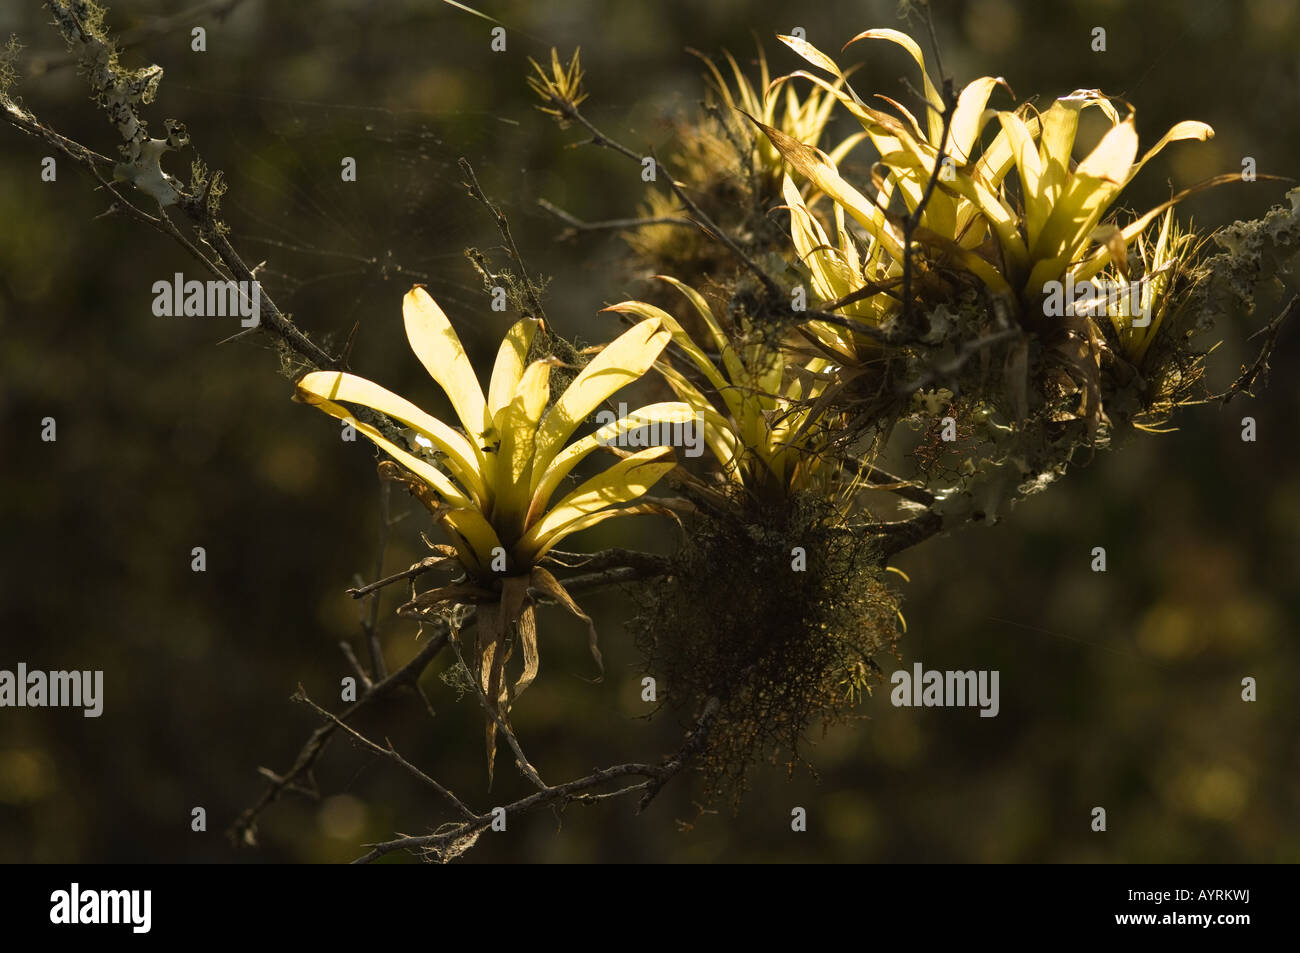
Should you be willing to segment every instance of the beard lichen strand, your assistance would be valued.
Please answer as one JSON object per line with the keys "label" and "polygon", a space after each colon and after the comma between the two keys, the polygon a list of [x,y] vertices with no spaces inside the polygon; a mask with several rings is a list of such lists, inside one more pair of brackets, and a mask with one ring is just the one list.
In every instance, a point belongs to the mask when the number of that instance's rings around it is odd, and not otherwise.
{"label": "beard lichen strand", "polygon": [[[784,751],[791,767],[804,761],[808,729],[819,720],[827,725],[847,716],[856,699],[880,676],[874,656],[892,650],[900,634],[897,597],[885,582],[877,541],[862,535],[842,532],[839,516],[818,499],[797,494],[780,505],[698,516],[690,523],[691,530],[664,584],[634,594],[639,613],[630,625],[647,670],[665,683],[665,700],[684,721],[693,718],[711,697],[719,699],[719,711],[701,755],[706,798],[740,800],[749,768],[760,757]],[[744,594],[736,599],[720,598],[720,593]],[[802,550],[802,558],[791,559],[795,545]]]}

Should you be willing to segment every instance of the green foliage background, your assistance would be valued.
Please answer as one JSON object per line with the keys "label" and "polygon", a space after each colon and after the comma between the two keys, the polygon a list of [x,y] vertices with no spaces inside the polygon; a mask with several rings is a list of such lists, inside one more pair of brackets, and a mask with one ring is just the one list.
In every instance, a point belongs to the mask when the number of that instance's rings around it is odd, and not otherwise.
{"label": "green foliage background", "polygon": [[[357,634],[357,608],[342,590],[374,569],[379,497],[370,448],[339,442],[335,425],[291,401],[274,352],[261,342],[214,345],[238,329],[217,319],[154,318],[151,285],[192,263],[159,235],[104,211],[105,199],[65,162],[54,184],[38,179],[42,146],[0,127],[0,667],[105,669],[106,709],[98,720],[71,710],[0,710],[0,861],[339,861],[357,856],[359,843],[429,828],[436,806],[403,775],[336,739],[316,773],[325,801],[286,800],[264,815],[259,850],[234,850],[219,833],[262,789],[255,767],[286,768],[315,722],[288,698],[297,684],[328,704],[347,670],[336,643]],[[820,776],[764,764],[738,814],[698,814],[690,784],[674,784],[641,819],[621,804],[533,816],[481,841],[472,861],[1294,861],[1300,857],[1300,702],[1300,542],[1298,336],[1285,328],[1260,398],[1181,412],[1175,434],[1130,439],[992,526],[933,541],[905,555],[903,665],[1001,670],[1002,714],[893,708],[884,689],[860,706],[862,721],[832,729],[811,752]],[[482,5],[510,28],[507,53],[489,52],[489,24],[441,4],[245,0],[223,24],[207,19],[208,52],[190,52],[188,27],[148,38],[125,59],[167,69],[151,124],[181,117],[206,161],[229,177],[226,213],[245,258],[267,262],[266,286],[307,332],[337,347],[360,320],[353,368],[437,410],[433,389],[400,334],[400,294],[424,276],[482,367],[510,317],[492,313],[462,250],[498,244],[491,220],[458,187],[455,158],[468,155],[490,195],[503,203],[533,270],[551,276],[547,309],[561,333],[589,342],[609,339],[615,326],[595,310],[644,288],[618,266],[622,244],[608,235],[554,243],[560,225],[534,205],[543,197],[588,220],[630,215],[645,188],[631,163],[574,142],[531,107],[525,59],[581,44],[593,121],[624,139],[671,152],[669,116],[691,109],[702,93],[701,67],[683,48],[750,56],[756,31],[778,72],[803,65],[769,37],[799,25],[827,51],[869,26],[899,26],[893,3],[515,1]],[[1287,0],[1212,3],[975,0],[935,4],[946,69],[959,79],[1002,74],[1021,97],[1096,86],[1134,102],[1144,145],[1180,118],[1209,121],[1215,140],[1171,147],[1125,193],[1137,208],[1254,156],[1261,172],[1296,175],[1300,136],[1300,4]],[[667,752],[676,736],[668,718],[646,723],[622,595],[584,598],[601,631],[609,678],[589,686],[581,629],[557,611],[541,612],[543,672],[514,719],[530,755],[548,780]],[[524,790],[507,763],[487,796],[478,711],[431,674],[432,723],[412,698],[392,701],[362,724],[476,804],[504,803]],[[28,46],[19,93],[47,123],[103,152],[114,144],[38,4],[24,1],[0,9],[0,33],[17,32]],[[1213,190],[1181,208],[1206,227],[1261,215],[1286,188],[1265,182]],[[667,528],[641,519],[591,531],[585,545],[670,546]],[[402,521],[384,564],[392,572],[419,557],[424,514],[395,494]],[[906,58],[875,49],[854,85],[898,95]],[[1255,353],[1243,339],[1275,313],[1266,309],[1210,359],[1221,386]],[[181,3],[118,2],[108,22],[120,31],[181,10]],[[414,625],[390,618],[396,594],[383,603],[389,666],[414,652]],[[808,833],[789,832],[792,806],[809,809]],[[1091,547],[1107,547],[1109,572],[1089,572]],[[339,182],[339,160],[358,158],[358,183]],[[1238,439],[1244,413],[1258,419],[1258,443]],[[207,547],[208,572],[190,572],[190,548]],[[191,807],[207,808],[209,832],[190,832]],[[1108,809],[1108,833],[1088,830],[1093,806]],[[1245,675],[1259,679],[1259,702],[1239,701]],[[43,416],[58,419],[58,442],[39,441]],[[1107,28],[1108,52],[1090,51],[1092,27]]]}

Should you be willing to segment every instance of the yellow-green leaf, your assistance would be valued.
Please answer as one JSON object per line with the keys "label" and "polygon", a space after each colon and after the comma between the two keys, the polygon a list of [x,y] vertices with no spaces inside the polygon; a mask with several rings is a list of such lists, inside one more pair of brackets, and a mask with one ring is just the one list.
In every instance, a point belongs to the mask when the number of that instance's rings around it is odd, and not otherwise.
{"label": "yellow-green leaf", "polygon": [[537,427],[549,399],[549,365],[544,361],[536,361],[528,367],[519,383],[514,398],[500,415],[500,429],[501,442],[497,466],[498,484],[493,519],[498,526],[510,526],[518,524],[520,529],[530,496],[531,470],[534,460]]}
{"label": "yellow-green leaf", "polygon": [[458,507],[469,507],[474,505],[473,501],[441,471],[385,438],[375,427],[356,419],[354,412],[341,405],[309,391],[299,391],[302,401],[311,404],[337,419],[349,422],[357,432],[361,433],[435,490],[450,505]]}
{"label": "yellow-green leaf", "polygon": [[538,431],[535,468],[545,468],[577,427],[599,404],[621,388],[638,379],[651,367],[671,338],[669,331],[658,320],[646,320],[629,329],[608,345],[579,373],[543,418]]}
{"label": "yellow-green leaf", "polygon": [[366,379],[347,373],[332,371],[316,371],[305,375],[297,382],[297,391],[304,402],[317,403],[315,398],[363,405],[410,426],[446,455],[448,464],[457,480],[475,496],[480,505],[485,505],[490,498],[479,472],[478,456],[468,440],[436,418],[426,413],[405,399]]}
{"label": "yellow-green leaf", "polygon": [[499,348],[490,381],[487,404],[490,417],[498,428],[497,415],[512,401],[525,368],[526,359],[539,323],[535,318],[524,318],[514,324],[508,331]]}
{"label": "yellow-green leaf", "polygon": [[649,404],[600,427],[596,431],[564,448],[553,460],[543,473],[533,472],[534,487],[526,524],[531,525],[537,515],[541,514],[555,491],[576,465],[598,447],[614,444],[619,438],[631,431],[653,424],[684,424],[694,419],[697,412],[690,404],[680,401]]}
{"label": "yellow-green leaf", "polygon": [[531,553],[569,534],[569,525],[596,512],[637,498],[645,494],[661,476],[676,466],[669,447],[655,447],[632,454],[588,480],[564,497],[524,534],[517,549],[521,553]]}
{"label": "yellow-green leaf", "polygon": [[902,32],[890,29],[869,29],[857,35],[845,44],[844,48],[864,39],[880,39],[897,44],[907,50],[921,70],[924,86],[924,95],[930,107],[926,111],[927,125],[930,141],[937,143],[942,135],[942,115],[944,104],[941,96],[926,71],[924,57],[919,46],[913,39]]}
{"label": "yellow-green leaf", "polygon": [[480,385],[461,343],[445,314],[421,286],[415,285],[403,300],[403,316],[409,342],[414,352],[428,372],[446,393],[473,443],[481,448],[483,435],[491,425]]}

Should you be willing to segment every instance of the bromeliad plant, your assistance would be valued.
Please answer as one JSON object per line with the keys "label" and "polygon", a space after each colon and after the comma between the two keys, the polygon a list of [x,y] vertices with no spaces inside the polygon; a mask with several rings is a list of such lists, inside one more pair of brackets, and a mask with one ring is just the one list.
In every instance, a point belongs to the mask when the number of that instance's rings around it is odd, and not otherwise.
{"label": "bromeliad plant", "polygon": [[[800,265],[809,273],[815,301],[822,305],[839,304],[836,312],[852,322],[860,323],[864,331],[878,332],[897,311],[897,300],[884,292],[897,285],[900,269],[898,262],[890,257],[883,243],[869,234],[862,243],[847,229],[843,205],[832,204],[836,239],[833,243],[788,174],[783,180],[783,193],[791,221],[791,240]],[[865,334],[854,334],[853,329],[820,321],[809,321],[807,326],[816,338],[844,362],[853,362],[859,349],[874,346],[875,342]]]}
{"label": "bromeliad plant", "polygon": [[1108,310],[1117,357],[1132,368],[1141,389],[1140,409],[1133,414],[1135,427],[1152,432],[1164,432],[1166,421],[1175,407],[1191,399],[1193,387],[1204,377],[1206,352],[1187,344],[1196,330],[1184,319],[1193,312],[1187,303],[1209,275],[1200,255],[1206,240],[1193,229],[1179,226],[1170,209],[1137,238],[1137,274],[1131,276],[1112,264],[1099,278],[1104,287],[1119,287],[1118,306]]}
{"label": "bromeliad plant", "polygon": [[[742,777],[755,755],[784,745],[795,758],[813,720],[839,718],[881,672],[874,657],[891,650],[906,627],[887,573],[894,554],[970,520],[996,520],[1009,503],[1052,482],[1109,421],[1101,407],[1115,399],[1115,421],[1133,422],[1152,407],[1143,378],[1170,381],[1167,343],[1196,281],[1195,242],[1174,227],[1170,209],[1186,192],[1123,224],[1111,212],[1123,188],[1167,143],[1212,135],[1203,122],[1178,123],[1140,159],[1131,107],[1091,90],[1057,99],[1044,111],[989,108],[1003,80],[983,76],[956,93],[933,83],[916,42],[893,30],[869,30],[857,36],[901,45],[921,69],[923,113],[881,96],[885,109],[863,102],[836,63],[803,40],[781,39],[828,77],[802,71],[772,82],[760,51],[760,92],[733,57],[708,65],[719,99],[681,126],[672,177],[644,209],[650,221],[568,222],[575,231],[626,228],[637,274],[670,273],[671,302],[624,301],[609,308],[636,321],[551,402],[548,363],[527,360],[536,323],[522,320],[507,334],[485,399],[446,318],[419,288],[407,296],[405,312],[411,345],[450,398],[461,428],[451,428],[370,383],[339,373],[308,375],[300,384],[301,397],[346,420],[345,403],[365,405],[409,426],[437,458],[395,445],[377,427],[358,424],[443,525],[451,540],[441,559],[464,569],[466,577],[422,594],[404,608],[415,613],[478,603],[477,680],[488,703],[489,777],[498,727],[539,670],[533,593],[549,597],[592,625],[541,562],[561,537],[611,517],[660,509],[641,497],[676,465],[662,447],[634,453],[551,503],[572,468],[600,444],[645,423],[697,421],[718,467],[712,484],[679,470],[674,476],[697,507],[685,507],[687,534],[629,624],[650,670],[672,685],[671,703],[696,721],[690,742],[711,796]],[[1141,283],[1140,306],[1154,317],[1146,328],[1125,313],[1073,313],[1054,328],[1032,318],[1050,281]],[[553,51],[549,71],[537,65],[530,83],[548,113],[634,161],[645,154],[606,137],[578,109],[586,96],[576,55],[566,67]],[[961,443],[897,478],[882,467],[898,424],[933,424],[941,411],[963,422]],[[613,391],[655,367],[680,400],[653,405],[569,445],[577,423]],[[880,155],[867,183],[850,184],[838,168],[854,144],[866,138]],[[862,131],[828,153],[819,150],[837,101],[862,123]],[[1073,155],[1082,110],[1098,109],[1111,128],[1077,164]],[[802,315],[795,282],[810,286],[819,314]],[[512,685],[503,672],[511,651],[522,651],[524,669]],[[891,492],[889,515],[874,513],[876,492]],[[816,85],[802,100],[795,91],[796,76]]]}
{"label": "bromeliad plant", "polygon": [[817,399],[833,377],[831,361],[817,356],[800,366],[790,365],[783,350],[761,340],[737,347],[721,326],[708,302],[695,290],[672,277],[657,276],[680,292],[708,331],[720,356],[720,369],[669,313],[643,301],[624,301],[605,309],[659,323],[721,401],[721,408],[669,361],[661,360],[654,365],[680,399],[699,415],[704,427],[705,442],[718,461],[724,480],[759,499],[779,499],[807,491],[845,507],[851,502],[851,485],[842,483],[838,466],[824,454],[828,431],[836,426]]}
{"label": "bromeliad plant", "polygon": [[[1176,195],[1122,227],[1106,218],[1118,197],[1147,162],[1175,140],[1208,140],[1214,133],[1208,124],[1190,120],[1177,123],[1140,158],[1132,107],[1122,119],[1111,98],[1095,90],[1081,90],[1058,99],[1041,116],[1027,103],[1012,111],[986,108],[1001,78],[981,77],[965,87],[950,108],[928,73],[921,50],[911,38],[894,30],[868,30],[850,40],[881,39],[904,47],[921,70],[925,97],[924,124],[900,103],[881,96],[900,116],[871,107],[844,86],[844,74],[830,57],[805,42],[781,38],[809,62],[836,77],[834,82],[801,70],[777,82],[802,76],[834,96],[858,119],[878,151],[886,174],[873,199],[842,178],[833,159],[775,129],[763,129],[787,161],[839,204],[896,258],[901,257],[903,230],[888,206],[891,191],[902,195],[909,213],[918,208],[933,173],[937,186],[924,209],[915,237],[942,259],[977,276],[992,291],[1014,298],[1031,309],[1046,283],[1057,280],[1085,281],[1113,261],[1123,268],[1128,244],[1159,214],[1196,191],[1238,178],[1220,175]],[[1073,156],[1081,111],[1097,107],[1111,124],[1098,144],[1076,166]],[[986,148],[979,148],[984,127],[996,117],[1001,129]],[[1017,172],[1018,195],[1007,186],[1011,170]],[[985,243],[991,233],[996,248]]]}
{"label": "bromeliad plant", "polygon": [[[724,110],[718,119],[725,126],[730,142],[750,143],[750,155],[740,157],[752,166],[754,173],[770,184],[778,182],[785,173],[785,163],[780,153],[767,138],[757,134],[744,120],[743,115],[761,117],[762,122],[815,149],[824,135],[836,101],[834,95],[847,81],[847,75],[840,76],[825,90],[816,88],[801,100],[791,84],[784,87],[784,96],[775,95],[766,56],[760,45],[758,54],[760,84],[757,88],[728,51],[724,54],[735,81],[735,93],[713,60],[698,54],[707,67]],[[839,163],[866,134],[856,133],[839,142],[828,154],[832,162]]]}
{"label": "bromeliad plant", "polygon": [[[711,83],[709,97],[699,111],[677,125],[678,145],[671,160],[676,179],[695,204],[722,227],[734,234],[757,256],[779,262],[786,236],[769,214],[787,167],[781,153],[743,117],[752,115],[798,141],[816,145],[824,139],[836,100],[827,90],[815,89],[802,98],[791,83],[780,96],[774,91],[765,52],[758,47],[758,84],[731,53],[724,53],[725,64],[691,51],[705,63]],[[693,227],[677,194],[652,189],[638,209],[644,224],[629,230],[625,238],[638,256],[654,263],[648,273],[671,272],[692,284],[723,278],[735,270],[735,261],[705,234]],[[549,72],[535,62],[528,84],[541,101],[538,109],[557,118],[562,128],[576,122],[587,126],[598,142],[610,142],[582,117],[578,107],[586,99],[577,52],[567,66],[553,49]],[[832,161],[842,160],[867,134],[857,131],[830,149]],[[834,91],[842,81],[837,80],[826,85]]]}
{"label": "bromeliad plant", "polygon": [[[685,495],[699,504],[688,520],[689,534],[674,554],[666,583],[638,596],[638,614],[629,624],[649,670],[673,686],[671,704],[686,712],[718,705],[712,729],[700,752],[701,782],[707,798],[740,796],[749,764],[758,756],[783,748],[796,760],[810,723],[843,718],[880,669],[873,659],[890,651],[905,627],[896,594],[882,565],[885,549],[868,526],[849,524],[864,484],[860,468],[848,466],[836,441],[845,432],[842,417],[823,396],[839,375],[833,359],[819,354],[801,360],[783,341],[757,333],[741,307],[727,306],[732,334],[727,333],[710,303],[701,294],[673,277],[659,277],[681,294],[707,333],[708,354],[668,313],[645,301],[624,301],[608,309],[641,320],[658,320],[671,331],[677,365],[662,357],[655,367],[680,399],[696,411],[719,471],[713,484],[678,475]],[[718,599],[718,592],[744,592],[743,599]]]}
{"label": "bromeliad plant", "polygon": [[[762,96],[731,59],[737,93],[712,69],[725,105],[750,114],[771,142],[743,135],[717,111],[681,129],[706,147],[681,154],[688,167],[668,183],[693,220],[667,226],[659,253],[684,263],[674,284],[716,348],[716,361],[665,312],[641,301],[613,306],[639,321],[588,363],[554,400],[552,360],[531,360],[540,323],[525,318],[506,334],[485,395],[447,318],[420,287],[405,296],[404,319],[412,349],[449,397],[458,423],[449,424],[368,380],[333,370],[300,378],[297,398],[352,424],[391,457],[380,470],[407,485],[449,535],[434,561],[464,574],[403,606],[407,614],[446,613],[459,651],[459,604],[479,606],[473,678],[488,709],[489,777],[497,730],[539,670],[533,598],[549,598],[586,621],[598,663],[592,624],[543,564],[560,540],[606,519],[658,510],[644,495],[674,464],[664,447],[620,454],[618,463],[571,488],[567,477],[598,446],[642,425],[704,419],[707,440],[739,505],[727,513],[697,508],[680,551],[662,562],[637,622],[649,669],[668,679],[670,704],[696,707],[683,745],[659,763],[613,766],[555,787],[543,785],[508,811],[637,794],[643,806],[678,771],[703,766],[706,778],[736,778],[755,755],[784,745],[794,757],[813,719],[838,717],[881,672],[873,657],[894,648],[901,618],[885,575],[893,555],[969,519],[996,518],[1004,503],[1047,485],[1083,446],[1078,418],[1101,424],[1100,397],[1120,404],[1115,420],[1136,420],[1155,397],[1170,403],[1199,358],[1185,335],[1250,311],[1260,283],[1294,276],[1300,239],[1300,190],[1258,222],[1233,225],[1217,236],[1225,251],[1198,264],[1195,237],[1179,232],[1168,210],[1180,195],[1123,226],[1109,218],[1121,189],[1169,141],[1210,136],[1204,123],[1179,123],[1139,161],[1131,111],[1092,91],[1064,97],[1046,109],[989,110],[999,80],[985,76],[955,95],[931,81],[916,43],[892,30],[860,34],[904,47],[922,70],[923,114],[886,99],[893,113],[866,105],[831,59],[801,40],[784,42],[832,79],[807,74],[819,88],[803,100],[762,71]],[[849,376],[852,360],[882,371],[858,375],[878,397],[869,414],[877,459],[909,417],[962,423],[963,434],[916,482],[873,467],[859,479],[897,495],[901,519],[845,520],[857,473],[849,444],[828,439],[850,415],[826,397]],[[142,115],[162,70],[121,68],[95,3],[48,1],[48,7],[134,161],[176,141],[148,140]],[[1140,285],[1145,328],[1127,311],[1072,315],[1062,343],[1026,318],[1045,284],[1064,278]],[[141,194],[177,207],[231,275],[248,273],[218,215],[219,177],[196,160],[191,185],[158,193],[128,175]],[[549,113],[635,161],[645,154],[612,142],[581,115],[582,68],[554,56],[531,80]],[[867,196],[839,174],[840,153],[817,151],[836,100],[858,118],[880,155]],[[574,441],[580,423],[600,402],[657,365],[682,400],[652,405]],[[99,154],[58,134],[12,98],[8,56],[0,56],[0,114],[102,178]],[[402,846],[454,857],[476,838],[487,820],[443,790],[464,819],[428,835],[376,845],[366,860]],[[311,365],[335,367],[338,360],[305,337],[268,297],[262,330]],[[292,768],[234,828],[250,843],[258,811],[301,781],[321,749],[318,729]],[[778,282],[793,274],[812,285],[824,312],[809,322],[786,309]],[[1100,109],[1111,129],[1076,166],[1073,154],[1080,112]],[[1300,305],[1298,295],[1272,323],[1261,355],[1223,397],[1247,390],[1263,370],[1280,323]],[[495,212],[533,315],[541,313],[506,223],[474,182],[471,193]],[[899,309],[924,315],[925,334],[882,333]],[[694,286],[706,275],[712,300],[724,302],[730,338]],[[385,682],[394,686],[419,675],[433,653],[422,654]],[[803,332],[816,358],[793,359],[792,331]],[[324,730],[340,726],[381,690],[377,684]],[[504,670],[512,651],[523,654],[522,674],[510,684]],[[186,234],[135,209],[193,252]],[[1020,323],[1006,322],[999,296],[1020,306]],[[670,340],[687,359],[675,368],[662,360]],[[632,775],[645,780],[597,794],[597,787]],[[772,213],[780,182],[790,222]],[[818,189],[831,199],[833,218],[820,218]],[[985,128],[996,121],[998,134],[983,146]]]}
{"label": "bromeliad plant", "polygon": [[1203,275],[1190,263],[1204,241],[1193,231],[1180,227],[1173,217],[1172,209],[1137,238],[1138,254],[1141,264],[1141,276],[1131,276],[1138,286],[1136,300],[1130,292],[1127,270],[1112,266],[1103,279],[1119,286],[1124,292],[1119,297],[1120,307],[1109,314],[1118,339],[1119,349],[1124,358],[1139,369],[1144,367],[1148,354],[1166,319],[1190,293]]}
{"label": "bromeliad plant", "polygon": [[837,202],[884,248],[895,262],[901,262],[905,237],[900,215],[889,208],[892,194],[900,194],[909,213],[922,204],[932,169],[939,163],[940,146],[952,164],[944,176],[951,188],[930,193],[914,236],[995,286],[1000,282],[995,268],[976,252],[988,233],[979,205],[956,188],[956,170],[971,166],[976,146],[988,117],[986,106],[996,86],[1005,84],[1000,78],[982,77],[969,84],[955,100],[950,124],[943,123],[944,104],[941,95],[924,69],[921,51],[912,39],[896,30],[866,30],[845,45],[867,39],[882,39],[903,46],[922,67],[926,102],[923,125],[905,106],[886,96],[877,97],[897,111],[901,119],[867,104],[847,86],[846,73],[814,45],[788,35],[779,38],[804,59],[835,77],[834,83],[802,70],[776,80],[778,84],[804,77],[838,99],[860,123],[879,154],[881,171],[873,172],[874,197],[870,198],[840,175],[836,159],[779,130],[758,124],[792,168]]}
{"label": "bromeliad plant", "polygon": [[[689,405],[673,402],[648,405],[569,444],[575,429],[609,396],[646,373],[670,339],[670,331],[654,318],[638,323],[600,351],[552,403],[549,388],[551,360],[526,362],[539,322],[526,317],[512,327],[499,347],[486,398],[456,333],[444,313],[421,286],[413,287],[402,303],[409,346],[448,397],[461,426],[456,429],[369,380],[344,372],[316,371],[300,378],[295,398],[350,423],[402,467],[388,467],[428,509],[450,538],[452,545],[436,547],[444,565],[461,567],[465,578],[422,593],[402,610],[415,614],[441,610],[455,603],[479,603],[477,658],[482,689],[501,718],[507,718],[512,701],[530,685],[539,670],[532,591],[552,599],[588,625],[591,653],[601,665],[593,624],[541,561],[566,536],[613,518],[664,511],[660,505],[637,501],[675,464],[669,447],[655,447],[629,454],[550,503],[572,470],[595,450],[632,430],[654,423],[683,423],[694,415]],[[416,443],[436,451],[435,461],[399,446],[374,425],[360,420],[344,404],[363,406],[412,428]],[[504,666],[516,643],[524,656],[523,671],[512,687],[503,677]],[[489,773],[495,746],[496,718],[487,718]]]}
{"label": "bromeliad plant", "polygon": [[554,117],[563,125],[567,124],[566,112],[567,108],[575,108],[588,97],[582,88],[583,72],[580,65],[580,49],[576,49],[568,65],[562,64],[557,49],[553,47],[551,51],[550,73],[530,57],[529,61],[536,75],[528,77],[529,88],[547,104],[537,107],[543,112]]}

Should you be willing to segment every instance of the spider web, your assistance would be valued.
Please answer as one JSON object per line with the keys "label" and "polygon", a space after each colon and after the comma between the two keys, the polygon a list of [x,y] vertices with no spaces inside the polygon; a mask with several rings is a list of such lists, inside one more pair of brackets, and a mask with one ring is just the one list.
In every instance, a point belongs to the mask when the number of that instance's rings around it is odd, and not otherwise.
{"label": "spider web", "polygon": [[[195,132],[219,148],[199,148],[211,166],[224,172],[229,189],[222,201],[222,214],[232,228],[232,241],[278,304],[303,328],[337,351],[354,325],[395,316],[402,293],[419,282],[450,312],[484,311],[488,305],[484,288],[463,254],[469,244],[493,242],[496,234],[486,211],[466,197],[457,160],[464,155],[479,170],[504,148],[515,121],[486,113],[439,114],[366,105],[225,94],[232,104]],[[356,160],[356,181],[342,180],[343,158]],[[189,94],[221,97],[221,91],[184,85]],[[491,196],[510,215],[514,204],[510,196]]]}

